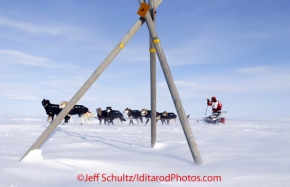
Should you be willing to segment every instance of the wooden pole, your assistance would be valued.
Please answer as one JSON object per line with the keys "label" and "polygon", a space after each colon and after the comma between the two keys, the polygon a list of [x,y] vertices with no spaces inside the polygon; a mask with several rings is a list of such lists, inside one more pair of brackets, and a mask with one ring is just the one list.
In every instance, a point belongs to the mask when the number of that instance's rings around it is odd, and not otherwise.
{"label": "wooden pole", "polygon": [[[194,160],[196,164],[202,164],[203,162],[191,129],[185,112],[180,98],[169,67],[162,47],[153,23],[149,12],[148,11],[145,18],[147,26],[152,38],[153,38],[153,42],[155,46],[158,58],[162,68],[166,81],[172,97],[177,112],[186,138],[192,155]],[[140,4],[144,2],[143,0],[139,0]]]}
{"label": "wooden pole", "polygon": [[[32,150],[40,148],[41,146],[47,139],[51,134],[73,107],[81,98],[92,85],[101,74],[108,66],[124,47],[128,42],[141,27],[143,24],[145,20],[143,20],[145,19],[140,17],[139,19],[123,38],[115,47],[111,52],[100,65],[93,73],[67,104],[66,106],[45,130],[35,142],[23,156],[20,160],[21,161],[25,158],[28,153]],[[158,0],[156,6],[159,6],[162,0]]]}
{"label": "wooden pole", "polygon": [[[149,48],[150,54],[150,75],[151,95],[151,147],[154,148],[156,141],[156,51],[154,45],[153,40],[149,32],[149,44],[150,50]],[[153,21],[153,24],[156,24],[155,20],[156,16],[156,13],[154,5],[155,5],[155,0],[149,0],[150,10],[151,17]]]}

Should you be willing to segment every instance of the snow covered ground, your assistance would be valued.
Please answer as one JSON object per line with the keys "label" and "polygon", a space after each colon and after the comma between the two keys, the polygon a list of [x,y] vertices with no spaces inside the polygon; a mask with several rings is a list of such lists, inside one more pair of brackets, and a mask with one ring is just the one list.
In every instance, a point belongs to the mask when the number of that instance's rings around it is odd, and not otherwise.
{"label": "snow covered ground", "polygon": [[[151,149],[150,136],[150,125],[145,126],[140,124],[133,126],[127,123],[114,125],[101,125],[95,120],[89,125],[59,125],[52,135],[43,145],[40,150],[32,151],[21,163],[19,160],[45,129],[48,125],[46,121],[46,116],[31,118],[30,119],[1,115],[0,122],[0,187],[45,186],[165,186],[264,186],[290,186],[290,122],[276,121],[269,122],[257,121],[247,121],[227,120],[226,125],[206,125],[197,122],[193,119],[189,119],[192,130],[204,162],[202,165],[196,165],[193,160],[180,123],[167,125],[157,124],[157,143],[155,148]],[[109,182],[117,179],[125,181],[115,182]],[[199,179],[207,181],[190,181]],[[74,122],[79,122],[75,116]],[[154,181],[158,176],[160,180]]]}

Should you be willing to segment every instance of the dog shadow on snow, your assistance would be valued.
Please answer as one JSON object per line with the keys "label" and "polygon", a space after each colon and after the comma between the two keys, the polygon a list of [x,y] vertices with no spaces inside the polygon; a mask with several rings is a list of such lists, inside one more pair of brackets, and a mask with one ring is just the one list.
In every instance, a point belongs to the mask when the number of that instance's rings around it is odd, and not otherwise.
{"label": "dog shadow on snow", "polygon": [[[62,133],[67,135],[70,136],[74,137],[79,138],[87,142],[97,142],[105,144],[110,146],[113,147],[124,150],[129,151],[135,152],[135,151],[128,149],[125,148],[121,146],[119,146],[113,143],[109,143],[109,141],[125,145],[126,146],[128,145],[133,146],[131,145],[146,148],[152,148],[149,146],[142,145],[140,144],[130,143],[122,141],[109,138],[105,138],[100,136],[94,135],[85,135],[80,133],[74,132],[69,131],[61,128],[57,127],[51,134],[48,139],[54,135],[54,134],[58,132],[58,133]],[[46,129],[46,126],[45,127]]]}
{"label": "dog shadow on snow", "polygon": [[[86,142],[96,142],[108,145],[109,146],[119,149],[131,152],[144,154],[149,155],[155,154],[151,152],[144,152],[136,151],[131,147],[133,146],[137,146],[143,148],[150,148],[151,150],[151,146],[147,146],[139,144],[131,143],[126,142],[109,138],[105,138],[100,136],[94,135],[86,135],[79,133],[66,130],[59,127],[57,127],[51,134],[47,140],[51,137],[56,133],[62,133],[72,137],[80,138]],[[162,154],[163,156],[189,164],[193,164],[192,160],[189,160],[176,155],[166,154]],[[122,145],[119,146],[115,144],[114,144],[114,142]],[[123,146],[131,146],[127,148],[126,148]],[[109,143],[109,141],[111,142],[113,143]],[[44,126],[45,128],[47,127],[45,126]]]}

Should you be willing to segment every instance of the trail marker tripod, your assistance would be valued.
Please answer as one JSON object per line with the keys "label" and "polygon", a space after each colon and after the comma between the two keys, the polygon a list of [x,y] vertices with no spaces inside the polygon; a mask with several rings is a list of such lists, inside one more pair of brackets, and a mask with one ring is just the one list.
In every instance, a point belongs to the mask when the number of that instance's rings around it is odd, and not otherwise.
{"label": "trail marker tripod", "polygon": [[[199,151],[192,132],[189,123],[176,87],[167,62],[164,52],[162,48],[161,43],[156,31],[154,21],[155,21],[156,13],[155,9],[159,6],[162,0],[156,0],[156,4],[154,0],[149,0],[149,5],[142,0],[138,0],[141,5],[137,13],[141,16],[131,29],[127,33],[123,38],[114,48],[111,52],[93,73],[87,80],[83,85],[71,99],[66,106],[45,130],[30,148],[23,156],[20,161],[24,159],[30,151],[36,149],[40,148],[45,141],[60,123],[73,107],[93,84],[96,80],[126,45],[136,32],[140,29],[144,22],[146,22],[150,35],[150,50],[149,48],[150,53],[151,97],[151,113],[156,115],[156,52],[162,68],[170,93],[178,115],[193,158],[196,164],[202,164],[203,162]],[[151,147],[153,148],[156,142],[156,116],[152,114],[151,122]]]}

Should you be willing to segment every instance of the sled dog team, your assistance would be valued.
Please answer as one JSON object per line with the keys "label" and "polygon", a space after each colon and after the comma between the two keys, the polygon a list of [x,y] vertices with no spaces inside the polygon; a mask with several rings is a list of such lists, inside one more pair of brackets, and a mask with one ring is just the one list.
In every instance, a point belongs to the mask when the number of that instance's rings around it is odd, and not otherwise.
{"label": "sled dog team", "polygon": [[[88,108],[82,105],[75,105],[65,117],[63,124],[68,124],[69,119],[73,125],[74,123],[72,119],[72,115],[78,115],[82,120],[81,124],[85,123],[84,122],[84,117],[90,125],[90,117],[97,118],[100,125],[104,120],[104,124],[114,124],[114,120],[120,120],[120,122],[126,121],[123,114],[117,110],[113,110],[112,107],[106,107],[105,111],[100,108],[96,109],[97,116],[90,112]],[[146,125],[151,118],[151,111],[146,109],[138,110],[131,110],[130,108],[126,108],[123,113],[127,114],[130,121],[129,124],[134,124],[133,120],[143,123],[143,117],[147,118],[145,123]],[[47,118],[47,122],[53,121],[54,117],[60,113],[62,109],[66,106],[68,102],[64,101],[59,104],[51,104],[49,100],[43,99],[42,104],[48,116]],[[156,112],[156,123],[159,119],[163,123],[169,124],[170,120],[174,120],[176,125],[177,116],[174,113],[165,111],[161,113]]]}

